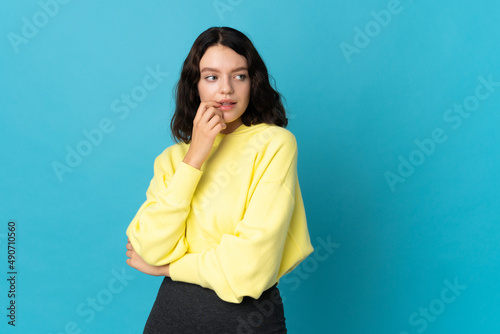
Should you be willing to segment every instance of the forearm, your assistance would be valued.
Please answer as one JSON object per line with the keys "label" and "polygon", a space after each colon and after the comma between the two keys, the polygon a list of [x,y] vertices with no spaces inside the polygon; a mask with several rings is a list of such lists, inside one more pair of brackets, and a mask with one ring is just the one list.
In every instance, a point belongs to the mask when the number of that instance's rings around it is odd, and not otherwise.
{"label": "forearm", "polygon": [[147,263],[137,253],[132,245],[129,240],[126,246],[127,250],[126,255],[129,258],[125,261],[128,265],[146,274],[154,276],[166,276],[170,277],[170,273],[169,268],[170,268],[170,264],[159,266],[154,266]]}
{"label": "forearm", "polygon": [[182,256],[187,251],[187,244],[185,237],[186,220],[190,210],[190,204],[202,172],[185,163],[180,162],[173,176],[169,179],[165,177],[163,170],[158,165],[155,169],[155,174],[147,194],[147,200],[140,208],[127,229],[126,233],[138,254],[142,256],[147,263],[154,265],[163,265],[169,263]]}
{"label": "forearm", "polygon": [[147,263],[154,265],[161,265],[166,264],[182,256],[187,251],[187,242],[185,238],[185,222],[188,212],[172,212],[172,210],[158,208],[156,209],[146,210],[138,217],[134,218],[126,233],[138,254],[142,256]]}

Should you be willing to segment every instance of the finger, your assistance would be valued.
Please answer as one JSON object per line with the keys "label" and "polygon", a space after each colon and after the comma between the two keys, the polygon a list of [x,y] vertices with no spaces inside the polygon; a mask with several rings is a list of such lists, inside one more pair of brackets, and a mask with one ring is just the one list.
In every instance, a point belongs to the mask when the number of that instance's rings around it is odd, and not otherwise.
{"label": "finger", "polygon": [[216,108],[220,107],[222,104],[216,101],[206,101],[201,103],[204,105],[204,111],[206,111],[208,109],[213,107]]}
{"label": "finger", "polygon": [[208,110],[212,107],[216,108],[221,106],[221,104],[215,101],[204,101],[206,102],[201,102],[195,117],[194,121],[199,121],[205,113]]}
{"label": "finger", "polygon": [[215,115],[216,115],[220,116],[223,121],[224,119],[224,115],[222,111],[220,109],[216,108],[215,109],[215,113],[214,111]]}
{"label": "finger", "polygon": [[224,124],[225,124],[224,117],[224,113],[218,108],[214,108],[213,113],[213,117],[215,116],[219,116],[219,121]]}
{"label": "finger", "polygon": [[207,101],[205,102],[201,102],[199,106],[194,119],[193,122],[195,122],[199,121],[205,112],[211,107],[217,105],[215,101]]}
{"label": "finger", "polygon": [[220,125],[220,128],[216,129],[219,131],[225,128],[226,128],[226,124],[223,120],[221,116],[217,115],[216,115],[209,121],[208,126],[210,130],[215,130],[218,125]]}
{"label": "finger", "polygon": [[209,122],[211,118],[212,118],[216,115],[216,111],[215,107],[209,107],[204,113],[201,118],[200,120],[201,124],[205,124]]}
{"label": "finger", "polygon": [[214,107],[210,107],[204,114],[201,119],[202,123],[209,123],[213,118],[217,118],[219,122],[222,121],[223,121],[223,114],[221,110],[220,112],[220,109]]}

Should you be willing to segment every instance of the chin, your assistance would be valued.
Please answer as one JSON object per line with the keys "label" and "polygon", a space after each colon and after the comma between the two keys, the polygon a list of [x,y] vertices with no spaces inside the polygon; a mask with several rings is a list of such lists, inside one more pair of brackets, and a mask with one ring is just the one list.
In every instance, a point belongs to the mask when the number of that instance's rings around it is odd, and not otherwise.
{"label": "chin", "polygon": [[240,116],[240,113],[231,113],[228,115],[229,114],[224,114],[224,121],[227,123],[231,123],[241,118],[242,114]]}

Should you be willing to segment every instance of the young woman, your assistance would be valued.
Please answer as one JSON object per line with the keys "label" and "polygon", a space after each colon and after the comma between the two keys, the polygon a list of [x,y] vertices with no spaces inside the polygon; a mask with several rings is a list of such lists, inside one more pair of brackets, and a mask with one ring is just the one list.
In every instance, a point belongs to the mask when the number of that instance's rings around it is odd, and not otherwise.
{"label": "young woman", "polygon": [[146,199],[128,227],[127,264],[148,275],[165,276],[145,326],[144,333],[286,333],[283,305],[277,285],[279,279],[294,268],[313,251],[307,227],[305,212],[297,176],[297,147],[294,135],[286,129],[287,119],[280,95],[271,86],[266,66],[250,40],[243,33],[231,28],[209,28],[197,38],[184,62],[176,92],[176,108],[171,124],[172,133],[177,143],[164,150],[154,161],[154,175],[146,194]]}

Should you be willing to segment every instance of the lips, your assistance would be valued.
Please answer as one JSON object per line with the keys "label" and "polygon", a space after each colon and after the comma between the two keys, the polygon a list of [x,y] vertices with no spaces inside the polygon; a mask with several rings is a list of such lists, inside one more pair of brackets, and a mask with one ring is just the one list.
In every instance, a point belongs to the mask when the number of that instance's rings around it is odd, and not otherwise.
{"label": "lips", "polygon": [[234,108],[237,102],[233,101],[234,100],[225,99],[218,102],[222,105],[218,108],[222,111],[228,111]]}
{"label": "lips", "polygon": [[236,104],[236,102],[232,100],[226,99],[227,100],[223,100],[219,101],[220,104],[224,106],[228,106]]}

